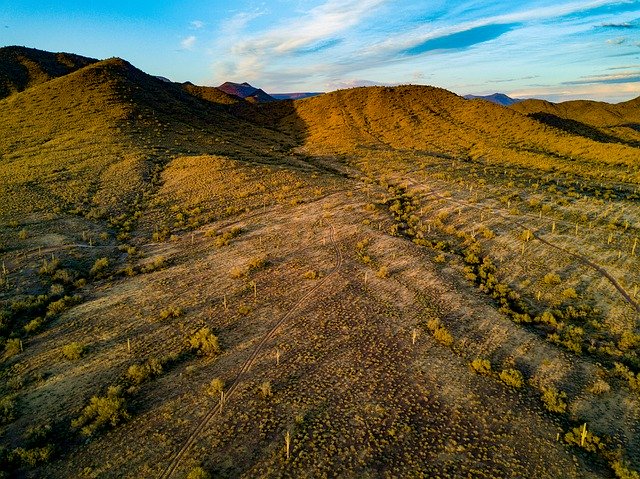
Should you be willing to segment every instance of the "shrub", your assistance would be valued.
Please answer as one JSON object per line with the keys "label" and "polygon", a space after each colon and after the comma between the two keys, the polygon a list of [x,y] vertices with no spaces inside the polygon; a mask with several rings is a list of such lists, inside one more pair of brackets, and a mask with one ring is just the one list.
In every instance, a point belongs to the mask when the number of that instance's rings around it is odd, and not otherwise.
{"label": "shrub", "polygon": [[476,358],[469,364],[472,370],[479,374],[485,375],[489,375],[491,372],[491,365],[490,361],[486,359]]}
{"label": "shrub", "polygon": [[558,392],[555,388],[551,387],[542,387],[542,394],[541,398],[543,402],[546,409],[552,412],[561,413],[566,412],[567,408],[567,404],[565,401],[566,397],[566,393],[562,392]]}
{"label": "shrub", "polygon": [[62,347],[62,354],[65,359],[70,360],[76,360],[80,359],[85,352],[85,346],[78,342],[72,342]]}
{"label": "shrub", "polygon": [[563,290],[561,294],[563,298],[568,299],[576,299],[578,296],[574,288],[568,288],[564,290]]}
{"label": "shrub", "polygon": [[41,318],[35,318],[37,319],[33,319],[26,324],[24,326],[24,332],[28,334],[32,334],[38,331],[42,326],[42,324],[44,320]]}
{"label": "shrub", "polygon": [[523,386],[524,382],[522,374],[518,370],[514,369],[505,369],[500,372],[499,376],[502,381],[507,385],[516,388],[520,388]]}
{"label": "shrub", "polygon": [[178,307],[172,305],[162,310],[159,315],[159,319],[161,320],[165,320],[171,318],[178,318],[182,316],[184,314],[182,309]]}
{"label": "shrub", "polygon": [[21,447],[14,449],[11,455],[13,460],[25,466],[34,467],[39,464],[48,462],[52,456],[53,450],[53,445],[49,444],[43,447],[38,447],[29,449],[25,449]]}
{"label": "shrub", "polygon": [[561,283],[561,279],[559,275],[554,273],[549,273],[545,275],[543,280],[545,284],[552,285],[556,285]]}
{"label": "shrub", "polygon": [[381,266],[376,273],[376,276],[379,278],[387,278],[389,274],[388,269],[386,266]]}
{"label": "shrub", "polygon": [[13,339],[8,339],[5,345],[5,354],[7,357],[11,357],[16,355],[17,354],[21,351],[21,340],[18,338],[11,338]]}
{"label": "shrub", "polygon": [[609,392],[611,388],[609,384],[605,381],[601,379],[598,379],[590,386],[589,391],[590,392],[597,395]]}
{"label": "shrub", "polygon": [[219,378],[214,378],[207,387],[206,391],[208,395],[215,397],[219,396],[224,389],[224,381]]}
{"label": "shrub", "polygon": [[258,387],[259,394],[264,398],[270,397],[272,394],[271,384],[270,381],[263,381]]}
{"label": "shrub", "polygon": [[127,369],[126,378],[133,384],[137,385],[141,384],[150,378],[162,374],[163,370],[162,362],[154,358],[147,361],[147,362],[140,364],[133,364]]}
{"label": "shrub", "polygon": [[96,276],[102,273],[109,265],[109,259],[105,257],[96,260],[90,271],[90,275]]}
{"label": "shrub", "polygon": [[60,263],[61,262],[57,259],[54,258],[50,260],[45,259],[42,265],[39,270],[39,274],[44,275],[53,275],[59,267]]}
{"label": "shrub", "polygon": [[99,397],[95,396],[91,398],[89,403],[83,410],[80,416],[72,421],[72,426],[76,428],[81,427],[81,433],[86,436],[91,436],[98,430],[108,425],[115,427],[120,423],[128,419],[129,415],[126,409],[126,402],[119,387],[110,386],[106,396]]}
{"label": "shrub", "polygon": [[427,322],[427,327],[431,332],[434,338],[439,342],[446,346],[451,346],[453,343],[453,338],[446,328],[442,325],[439,319],[433,319]]}
{"label": "shrub", "polygon": [[187,479],[211,479],[211,475],[204,469],[202,467],[198,466],[199,467],[192,468],[189,472],[187,476]]}
{"label": "shrub", "polygon": [[218,338],[211,332],[209,328],[205,327],[199,330],[189,338],[189,344],[192,350],[196,351],[199,355],[213,356],[220,353],[220,348]]}
{"label": "shrub", "polygon": [[0,424],[8,423],[15,419],[16,409],[16,402],[14,396],[6,396],[0,399]]}
{"label": "shrub", "polygon": [[618,459],[611,463],[611,467],[613,471],[618,479],[640,479],[640,475],[639,473],[628,468],[626,464],[622,460]]}
{"label": "shrub", "polygon": [[309,279],[314,280],[312,279],[317,279],[319,276],[318,272],[314,270],[309,270],[303,274],[303,276],[305,279]]}
{"label": "shrub", "polygon": [[604,448],[604,445],[599,437],[591,433],[591,431],[587,430],[583,442],[582,438],[584,430],[583,427],[576,427],[565,434],[564,438],[567,443],[581,447],[590,452],[596,452]]}

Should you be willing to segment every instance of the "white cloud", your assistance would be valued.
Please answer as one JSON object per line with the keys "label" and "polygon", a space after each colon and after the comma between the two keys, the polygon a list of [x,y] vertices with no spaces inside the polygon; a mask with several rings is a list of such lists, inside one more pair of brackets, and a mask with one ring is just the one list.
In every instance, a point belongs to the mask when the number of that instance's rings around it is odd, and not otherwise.
{"label": "white cloud", "polygon": [[191,35],[181,40],[180,44],[183,49],[190,50],[193,48],[197,40],[197,36]]}
{"label": "white cloud", "polygon": [[197,30],[204,28],[205,24],[203,21],[199,20],[194,20],[190,22],[190,25],[192,29]]}
{"label": "white cloud", "polygon": [[626,38],[622,37],[618,37],[620,38],[610,39],[606,41],[607,44],[616,45],[620,45],[625,43],[626,42]]}

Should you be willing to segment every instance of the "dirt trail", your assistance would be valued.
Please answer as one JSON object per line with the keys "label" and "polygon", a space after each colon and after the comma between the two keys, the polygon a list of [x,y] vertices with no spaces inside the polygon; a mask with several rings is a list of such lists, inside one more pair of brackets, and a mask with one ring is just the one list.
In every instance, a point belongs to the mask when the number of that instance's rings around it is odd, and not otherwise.
{"label": "dirt trail", "polygon": [[222,401],[208,411],[187,438],[181,448],[174,454],[170,463],[158,478],[163,479],[168,479],[172,477],[185,455],[197,440],[203,430],[215,416],[221,412],[225,403],[229,401],[237,390],[247,372],[252,366],[268,341],[274,336],[279,328],[292,316],[299,310],[310,297],[326,283],[330,281],[339,271],[343,261],[342,254],[336,242],[335,235],[335,230],[332,224],[329,224],[330,230],[330,240],[333,246],[335,254],[335,264],[331,272],[305,293],[277,322],[263,337],[251,356],[246,360],[236,377],[230,386],[224,393],[224,401]]}

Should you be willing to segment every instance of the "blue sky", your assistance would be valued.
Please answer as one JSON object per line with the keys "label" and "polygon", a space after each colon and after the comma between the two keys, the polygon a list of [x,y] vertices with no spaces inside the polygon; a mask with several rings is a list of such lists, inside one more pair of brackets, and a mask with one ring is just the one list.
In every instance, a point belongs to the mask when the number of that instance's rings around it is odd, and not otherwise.
{"label": "blue sky", "polygon": [[555,101],[586,98],[617,102],[640,96],[640,0],[528,0],[456,1],[434,0],[274,0],[270,2],[247,0],[224,1],[212,0],[160,1],[0,0],[0,45],[22,45],[52,51],[67,51],[98,58],[122,57],[148,73],[205,85],[217,85],[225,81],[249,82],[272,93],[294,91],[325,91],[354,86],[384,84],[429,84],[446,88],[460,94],[504,92],[512,96],[545,98]]}

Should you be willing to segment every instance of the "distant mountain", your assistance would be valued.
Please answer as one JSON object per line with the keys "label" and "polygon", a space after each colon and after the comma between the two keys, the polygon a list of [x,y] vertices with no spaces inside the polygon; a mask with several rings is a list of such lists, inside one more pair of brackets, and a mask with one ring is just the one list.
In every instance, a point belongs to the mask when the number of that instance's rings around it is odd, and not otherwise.
{"label": "distant mountain", "polygon": [[299,93],[281,93],[271,94],[269,95],[278,100],[294,100],[312,97],[321,95],[325,92],[301,92]]}
{"label": "distant mountain", "polygon": [[277,100],[265,92],[261,89],[256,88],[245,82],[240,84],[231,82],[226,82],[216,88],[228,94],[237,96],[237,97],[258,103],[263,103],[275,101]]}
{"label": "distant mountain", "polygon": [[97,62],[99,60],[69,53],[53,53],[25,47],[16,46],[0,47],[0,99],[24,90],[32,86],[66,75],[83,67]]}
{"label": "distant mountain", "polygon": [[501,93],[493,93],[495,94],[485,96],[465,95],[464,98],[468,100],[479,99],[491,102],[500,105],[505,106],[509,106],[518,103],[524,100],[519,99],[515,99]]}

